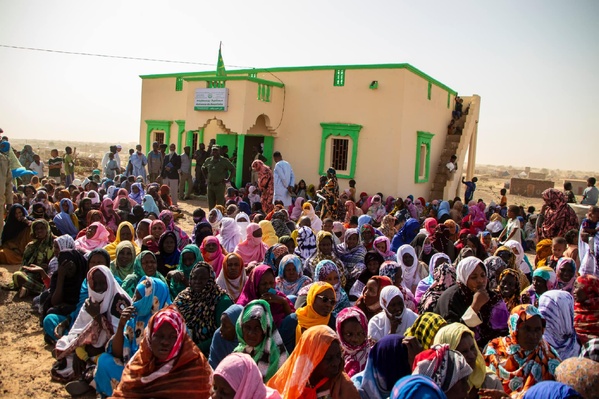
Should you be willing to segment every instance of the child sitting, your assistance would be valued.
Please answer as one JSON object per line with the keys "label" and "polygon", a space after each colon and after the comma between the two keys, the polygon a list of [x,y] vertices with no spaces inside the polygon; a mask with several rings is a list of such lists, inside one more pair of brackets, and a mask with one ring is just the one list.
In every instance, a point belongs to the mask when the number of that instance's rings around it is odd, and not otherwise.
{"label": "child sitting", "polygon": [[589,237],[592,237],[596,235],[598,231],[599,215],[599,206],[591,206],[586,216],[583,220],[581,224],[581,237],[583,241],[587,242]]}
{"label": "child sitting", "polygon": [[260,202],[261,197],[259,192],[255,186],[250,186],[248,190],[248,198],[250,202],[250,206],[251,206],[253,210],[254,203]]}
{"label": "child sitting", "polygon": [[563,237],[555,237],[552,241],[552,255],[548,257],[545,264],[555,270],[558,262],[561,257],[563,257],[567,247],[567,240]]}
{"label": "child sitting", "polygon": [[503,242],[505,241],[514,240],[521,243],[521,227],[520,222],[518,218],[519,212],[518,206],[514,205],[510,205],[507,213],[508,221],[506,226],[500,235],[499,240]]}
{"label": "child sitting", "polygon": [[576,229],[572,229],[565,234],[565,239],[567,243],[567,248],[564,253],[564,257],[572,258],[576,263],[577,271],[580,266],[580,261],[578,247],[578,232]]}

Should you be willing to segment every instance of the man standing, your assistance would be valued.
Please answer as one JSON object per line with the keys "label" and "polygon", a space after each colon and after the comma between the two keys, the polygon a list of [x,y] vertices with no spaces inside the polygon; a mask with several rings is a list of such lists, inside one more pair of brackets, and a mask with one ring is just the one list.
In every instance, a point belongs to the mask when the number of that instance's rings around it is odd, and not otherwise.
{"label": "man standing", "polygon": [[64,163],[65,177],[65,188],[72,184],[73,180],[74,180],[75,164],[74,162],[77,156],[76,147],[73,149],[68,145],[65,149],[65,154],[63,158]]}
{"label": "man standing", "polygon": [[[191,191],[193,186],[193,180],[191,174],[191,147],[185,145],[184,149],[184,153],[180,155],[181,161],[180,171],[179,188],[179,198],[186,200],[190,198]],[[187,182],[187,188],[185,187]]]}
{"label": "man standing", "polygon": [[142,147],[139,143],[136,147],[136,151],[130,156],[130,161],[132,168],[132,175],[136,177],[141,176],[145,181],[147,176],[145,167],[148,163],[148,159],[146,157],[142,152]]}
{"label": "man standing", "polygon": [[110,153],[115,154],[116,154],[117,150],[117,147],[115,146],[110,146],[109,148],[109,152],[105,153],[101,163],[101,170],[104,171],[106,170],[106,166],[110,159],[109,156]]}
{"label": "man standing", "polygon": [[116,149],[114,158],[116,162],[119,169],[120,171],[121,169],[121,162],[119,154],[122,150],[122,146],[120,145],[116,145],[115,147]]}
{"label": "man standing", "polygon": [[282,201],[285,207],[289,207],[292,203],[292,195],[295,182],[294,174],[291,166],[287,161],[283,160],[281,153],[277,150],[273,155],[275,165],[273,173],[274,175],[274,192],[273,203],[278,200]]}
{"label": "man standing", "polygon": [[148,153],[147,160],[148,169],[149,177],[149,182],[151,183],[156,182],[162,170],[163,159],[163,155],[159,149],[159,143],[155,141],[152,146],[153,146],[153,150]]}
{"label": "man standing", "polygon": [[117,174],[120,170],[117,165],[115,158],[115,154],[113,153],[109,153],[109,160],[107,163],[105,168],[104,173],[107,179],[114,180]]}
{"label": "man standing", "polygon": [[200,143],[199,148],[195,153],[193,157],[196,162],[195,171],[195,175],[194,192],[200,195],[207,195],[206,186],[206,179],[202,172],[202,166],[205,161],[209,155],[204,143]]}
{"label": "man standing", "polygon": [[36,172],[39,179],[41,182],[41,179],[45,177],[44,170],[44,165],[43,161],[41,161],[40,157],[38,154],[34,154],[33,157],[33,161],[30,165],[29,169]]}
{"label": "man standing", "polygon": [[50,178],[55,180],[57,184],[61,184],[61,171],[63,164],[63,158],[59,157],[57,149],[51,149],[51,158],[48,162],[48,167],[49,171],[48,175]]}
{"label": "man standing", "polygon": [[472,200],[473,200],[475,189],[476,191],[476,182],[478,181],[477,177],[473,177],[471,181],[465,181],[464,177],[462,177],[462,182],[465,186],[466,184],[465,199],[465,204],[467,204]]}
{"label": "man standing", "polygon": [[181,157],[175,152],[176,148],[176,144],[170,144],[170,152],[164,157],[162,172],[163,184],[167,185],[170,189],[171,196],[173,205],[177,206],[178,202],[178,198],[179,170],[181,166]]}
{"label": "man standing", "polygon": [[590,205],[595,206],[599,199],[599,190],[595,186],[596,182],[596,178],[590,177],[587,181],[587,188],[583,192],[583,198],[580,204],[586,205]]}
{"label": "man standing", "polygon": [[202,172],[207,180],[207,190],[209,206],[209,209],[213,209],[217,204],[224,206],[225,202],[224,197],[226,183],[234,179],[235,175],[235,167],[228,159],[221,157],[220,149],[216,144],[212,148],[212,156],[207,159],[202,166]]}
{"label": "man standing", "polygon": [[0,145],[0,236],[5,225],[4,224],[5,208],[8,209],[12,206],[13,200],[12,181],[13,181],[9,158],[9,154],[12,150],[8,141],[3,141]]}

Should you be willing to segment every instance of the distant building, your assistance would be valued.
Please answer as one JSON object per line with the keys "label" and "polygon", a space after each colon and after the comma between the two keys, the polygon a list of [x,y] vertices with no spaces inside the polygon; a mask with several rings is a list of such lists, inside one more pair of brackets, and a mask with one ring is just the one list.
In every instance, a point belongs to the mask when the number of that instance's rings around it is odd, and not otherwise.
{"label": "distant building", "polygon": [[543,191],[549,188],[554,188],[554,182],[546,180],[525,179],[521,178],[512,178],[510,182],[510,194],[523,196],[528,197],[540,197]]}
{"label": "distant building", "polygon": [[528,172],[528,178],[531,179],[539,180],[543,180],[547,179],[547,175],[546,173],[534,172]]}
{"label": "distant building", "polygon": [[458,168],[454,176],[461,176],[464,171],[469,179],[474,175],[480,96],[462,97],[464,110],[469,106],[469,113],[461,135],[448,135],[448,125],[452,118],[456,91],[408,64],[356,65],[285,67],[224,71],[224,63],[218,72],[212,71],[142,76],[140,141],[148,152],[153,141],[176,144],[179,152],[186,144],[194,149],[214,138],[218,144],[229,146],[229,156],[236,154],[236,186],[250,181],[250,166],[257,148],[263,147],[264,155],[272,166],[272,153],[278,150],[293,167],[296,180],[303,179],[309,184],[316,184],[329,167],[335,167],[341,188],[346,187],[348,179],[356,179],[358,190],[371,193],[382,191],[388,195],[415,196],[441,195],[445,198],[455,197],[462,188],[459,178],[446,177],[444,168],[451,154],[457,154]]}

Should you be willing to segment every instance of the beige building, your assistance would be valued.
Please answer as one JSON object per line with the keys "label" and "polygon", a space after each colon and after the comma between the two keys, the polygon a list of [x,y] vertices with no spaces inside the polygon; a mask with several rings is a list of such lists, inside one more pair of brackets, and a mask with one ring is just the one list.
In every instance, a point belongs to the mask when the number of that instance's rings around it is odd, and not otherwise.
{"label": "beige building", "polygon": [[319,177],[331,166],[336,169],[341,188],[347,188],[349,179],[357,180],[357,190],[372,193],[380,191],[386,195],[401,196],[412,194],[416,197],[452,198],[462,190],[458,177],[448,177],[445,166],[451,154],[458,154],[458,170],[453,176],[461,176],[466,154],[469,153],[467,176],[471,178],[475,165],[477,127],[480,102],[480,96],[464,97],[464,111],[468,106],[469,112],[458,121],[461,134],[448,136],[448,125],[452,118],[456,91],[408,64],[325,66],[238,70],[217,73],[213,71],[142,76],[142,88],[140,141],[149,152],[153,141],[176,144],[180,153],[186,144],[194,151],[201,142],[207,144],[213,137],[219,145],[228,145],[228,154],[237,156],[237,171],[236,182],[238,186],[250,180],[250,166],[258,147],[262,145],[267,159],[272,165],[272,153],[277,150],[292,164],[297,181],[304,179],[307,184],[317,185]]}

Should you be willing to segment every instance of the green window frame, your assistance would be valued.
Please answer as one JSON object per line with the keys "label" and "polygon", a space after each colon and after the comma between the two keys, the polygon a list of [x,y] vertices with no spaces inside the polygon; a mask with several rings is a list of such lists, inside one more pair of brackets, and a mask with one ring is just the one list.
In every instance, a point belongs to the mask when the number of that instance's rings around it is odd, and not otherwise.
{"label": "green window frame", "polygon": [[428,86],[427,97],[428,100],[431,100],[432,94],[432,83],[430,82],[428,82]]}
{"label": "green window frame", "polygon": [[146,153],[151,150],[151,136],[153,131],[163,131],[165,134],[165,143],[170,145],[171,126],[174,121],[164,120],[144,120],[147,126],[146,135]]}
{"label": "green window frame", "polygon": [[331,168],[332,159],[330,156],[328,164],[326,162],[327,156],[327,142],[336,137],[348,138],[351,142],[351,154],[347,153],[349,167],[347,173],[348,174],[340,173],[336,174],[338,178],[353,179],[355,175],[357,160],[359,134],[362,128],[362,125],[355,124],[333,123],[321,123],[322,130],[319,169],[319,174],[323,175],[330,166]]}
{"label": "green window frame", "polygon": [[415,168],[415,183],[425,183],[429,181],[430,173],[430,164],[431,142],[434,134],[428,132],[418,131],[417,134],[416,157]]}
{"label": "green window frame", "polygon": [[223,80],[215,80],[211,81],[208,81],[206,82],[207,86],[207,88],[225,88],[225,81]]}
{"label": "green window frame", "polygon": [[182,91],[183,89],[183,78],[181,77],[177,77],[175,83],[175,90],[178,91]]}
{"label": "green window frame", "polygon": [[255,72],[250,72],[249,74],[248,72],[248,77],[253,78],[257,78],[257,73]]}
{"label": "green window frame", "polygon": [[266,102],[270,102],[271,100],[271,89],[270,85],[263,84],[259,83],[258,86],[257,99],[260,101]]}
{"label": "green window frame", "polygon": [[333,85],[336,86],[340,87],[344,86],[345,82],[345,69],[335,69],[334,72],[334,80]]}

